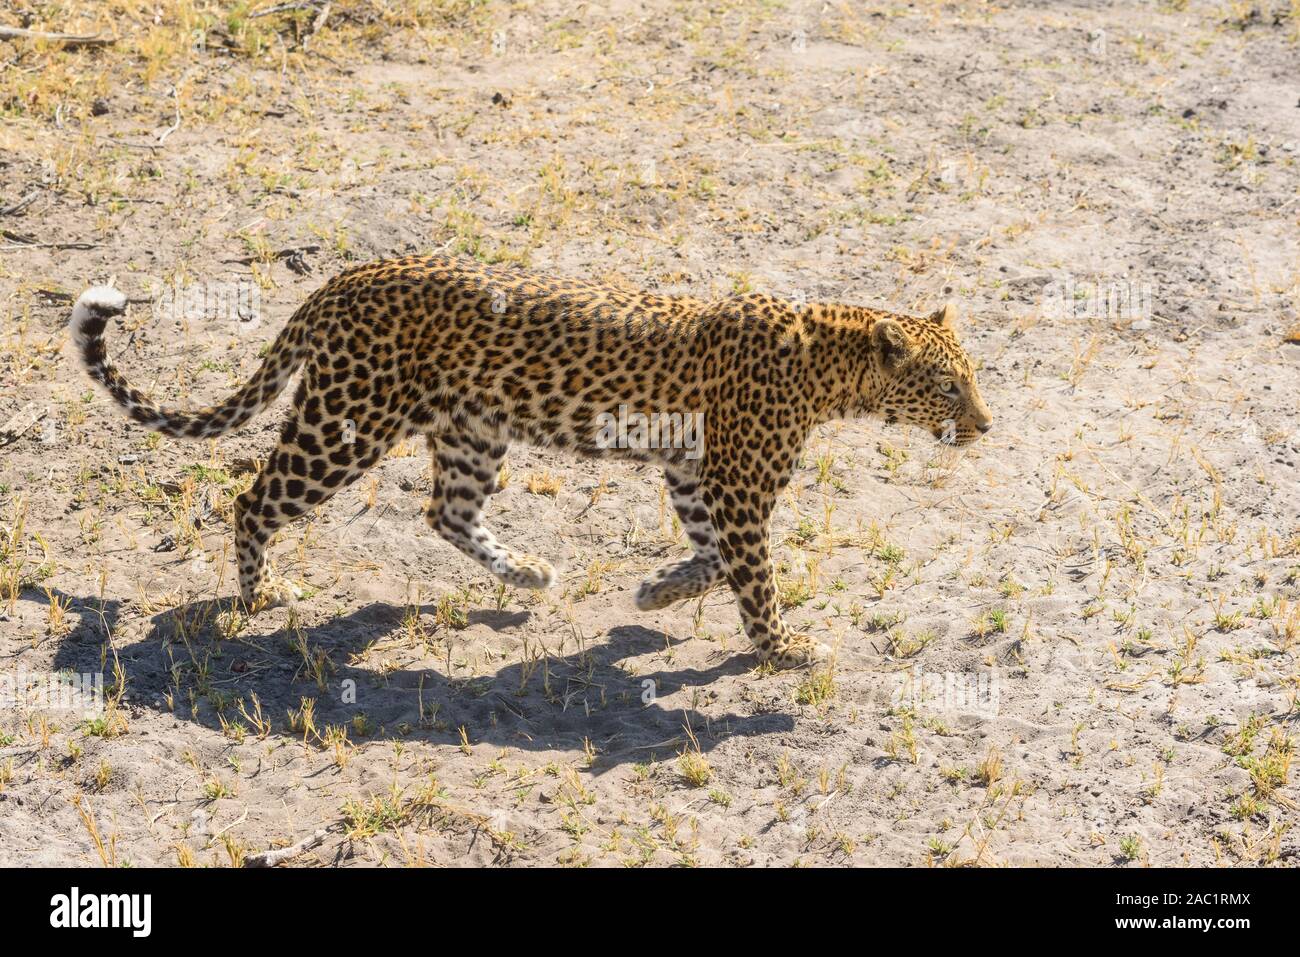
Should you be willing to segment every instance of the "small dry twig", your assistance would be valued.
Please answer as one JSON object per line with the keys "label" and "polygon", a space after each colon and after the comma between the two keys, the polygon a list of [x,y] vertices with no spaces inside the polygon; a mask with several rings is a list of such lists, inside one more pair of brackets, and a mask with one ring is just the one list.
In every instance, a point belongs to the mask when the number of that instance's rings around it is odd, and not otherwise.
{"label": "small dry twig", "polygon": [[30,237],[7,230],[0,230],[0,236],[11,241],[12,245],[0,246],[0,250],[8,250],[38,248],[45,248],[62,250],[69,249],[90,249],[97,248],[98,244],[73,242],[69,243],[49,243],[36,241]]}
{"label": "small dry twig", "polygon": [[0,207],[0,216],[12,215],[21,211],[34,202],[39,197],[39,191],[33,191],[26,196],[11,205]]}
{"label": "small dry twig", "polygon": [[160,145],[173,133],[181,126],[181,115],[177,88],[173,86],[170,91],[174,101],[175,117],[175,122],[158,136],[158,144]]}
{"label": "small dry twig", "polygon": [[68,46],[99,46],[116,44],[116,38],[102,36],[101,34],[83,35],[37,31],[14,27],[0,26],[0,39],[35,39],[61,43]]}
{"label": "small dry twig", "polygon": [[[301,0],[301,2],[293,2],[280,4],[249,14],[249,19],[254,19],[281,13],[316,9],[320,6],[321,0]],[[324,6],[329,7],[328,2]]]}

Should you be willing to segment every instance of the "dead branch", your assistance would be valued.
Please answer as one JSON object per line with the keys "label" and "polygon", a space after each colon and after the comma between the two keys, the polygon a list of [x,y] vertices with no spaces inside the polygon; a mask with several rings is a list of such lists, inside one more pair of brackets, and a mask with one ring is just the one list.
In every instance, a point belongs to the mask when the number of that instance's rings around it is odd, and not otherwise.
{"label": "dead branch", "polygon": [[0,427],[0,447],[16,441],[46,415],[48,410],[33,402],[29,402]]}
{"label": "dead branch", "polygon": [[272,867],[284,861],[292,858],[318,845],[323,842],[328,832],[328,828],[322,828],[303,840],[287,847],[249,855],[244,858],[244,867],[249,868]]}

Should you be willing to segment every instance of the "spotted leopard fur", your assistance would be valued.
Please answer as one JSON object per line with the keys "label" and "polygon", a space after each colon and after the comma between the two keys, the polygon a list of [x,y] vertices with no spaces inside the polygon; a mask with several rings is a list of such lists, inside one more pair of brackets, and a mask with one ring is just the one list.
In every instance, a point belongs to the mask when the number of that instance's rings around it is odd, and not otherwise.
{"label": "spotted leopard fur", "polygon": [[[277,447],[250,488],[236,499],[235,529],[240,595],[253,608],[284,595],[284,585],[267,579],[265,551],[276,531],[355,481],[404,437],[425,435],[436,467],[427,522],[447,540],[509,585],[543,589],[555,580],[549,563],[503,546],[482,521],[510,441],[546,445],[583,455],[615,455],[662,465],[675,510],[693,546],[693,556],[660,569],[641,585],[635,599],[641,609],[655,609],[703,593],[725,579],[735,594],[745,629],[760,659],[782,667],[802,664],[826,654],[825,647],[787,628],[779,612],[768,534],[772,513],[812,428],[825,420],[869,414],[919,427],[956,446],[968,445],[992,425],[979,394],[973,364],[956,340],[951,305],[923,318],[835,304],[800,305],[757,293],[711,302],[498,269],[442,256],[373,262],[341,273],[311,295],[286,323],[253,378],[222,404],[193,412],[161,407],[129,384],[108,357],[103,337],[107,322],[127,308],[123,294],[109,287],[91,287],[75,304],[70,325],[87,371],[137,423],[172,437],[217,437],[242,425],[272,401],[301,366],[303,372]],[[621,406],[647,414],[673,412],[703,414],[703,451],[696,458],[685,448],[609,448],[597,439],[597,418]]]}

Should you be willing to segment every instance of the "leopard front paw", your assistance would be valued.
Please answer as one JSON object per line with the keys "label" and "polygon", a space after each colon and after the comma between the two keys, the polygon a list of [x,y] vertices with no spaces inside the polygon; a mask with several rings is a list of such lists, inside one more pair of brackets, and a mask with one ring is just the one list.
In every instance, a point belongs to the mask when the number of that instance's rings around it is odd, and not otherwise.
{"label": "leopard front paw", "polygon": [[760,660],[779,669],[791,669],[815,665],[829,660],[832,655],[832,648],[805,634],[797,634],[792,636],[784,644],[775,646],[765,655],[760,655]]}
{"label": "leopard front paw", "polygon": [[263,581],[256,589],[250,601],[246,596],[244,600],[251,614],[255,614],[265,609],[295,604],[303,595],[302,589],[285,578],[271,577]]}

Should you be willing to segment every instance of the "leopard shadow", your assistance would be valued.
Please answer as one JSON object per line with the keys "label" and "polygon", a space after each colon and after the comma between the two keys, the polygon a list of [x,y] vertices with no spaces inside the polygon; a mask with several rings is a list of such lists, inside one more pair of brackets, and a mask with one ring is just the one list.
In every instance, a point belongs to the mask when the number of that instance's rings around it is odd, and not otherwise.
{"label": "leopard shadow", "polygon": [[[663,706],[659,701],[680,689],[704,686],[722,676],[744,673],[751,663],[731,652],[711,667],[626,671],[623,660],[665,649],[665,634],[638,626],[621,626],[577,652],[540,661],[507,663],[493,674],[447,677],[447,659],[464,658],[465,643],[442,644],[437,663],[386,672],[350,663],[352,655],[401,631],[409,608],[377,602],[313,626],[286,628],[252,642],[219,639],[212,620],[225,603],[198,600],[143,619],[126,611],[121,602],[70,595],[54,590],[77,622],[58,643],[53,668],[74,673],[99,673],[104,640],[110,632],[127,681],[122,704],[130,713],[151,710],[222,733],[225,723],[252,729],[239,704],[252,714],[254,694],[272,728],[270,735],[298,741],[302,732],[291,730],[287,712],[299,710],[304,699],[314,700],[315,725],[346,725],[353,742],[381,740],[460,745],[462,726],[470,743],[525,750],[583,752],[588,740],[598,753],[589,770],[598,774],[623,764],[673,756],[688,742],[686,727],[705,753],[729,737],[786,733],[793,728],[793,717],[784,713],[706,715],[694,709]],[[330,662],[322,688],[311,675],[299,647],[325,652]],[[496,628],[519,624],[520,613],[484,612],[470,617]],[[30,592],[22,598],[44,603],[45,595]],[[173,668],[180,677],[182,693],[176,695]],[[365,734],[355,723],[363,715]]]}

